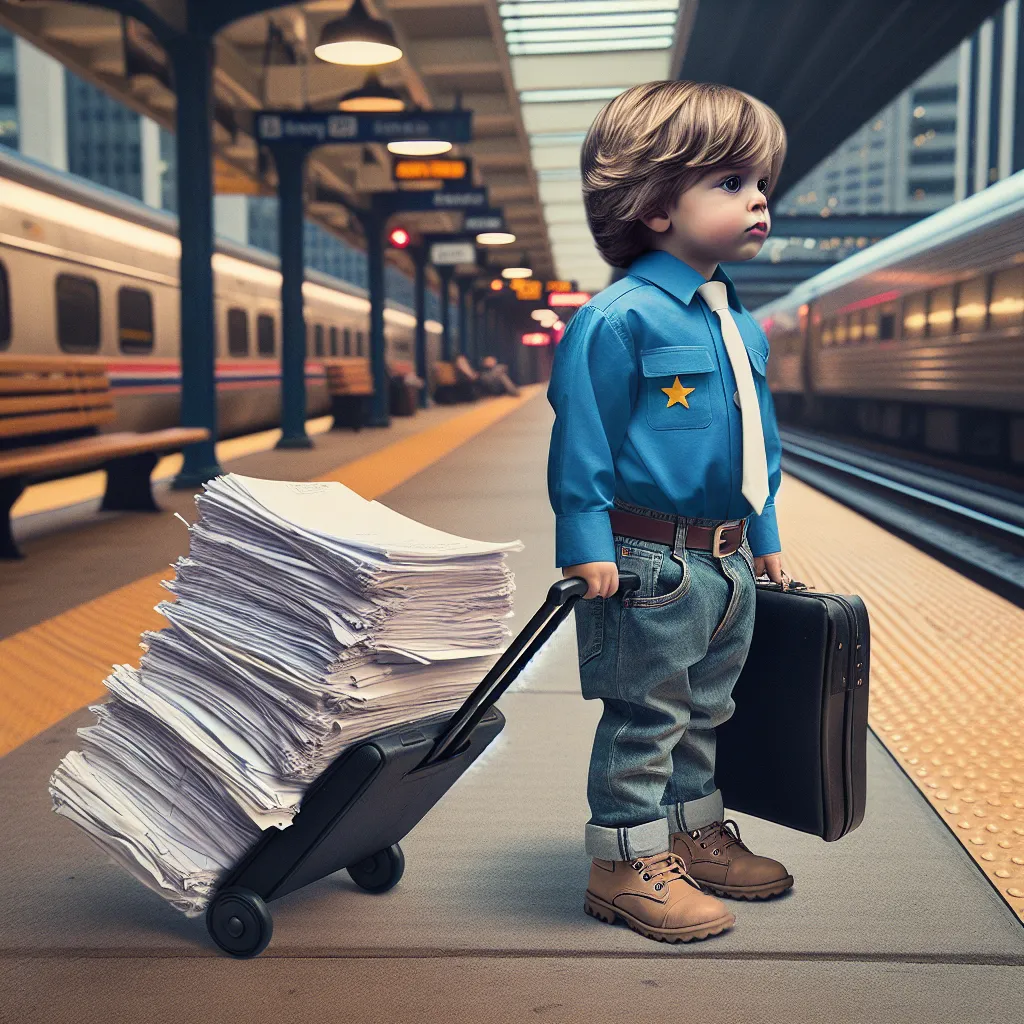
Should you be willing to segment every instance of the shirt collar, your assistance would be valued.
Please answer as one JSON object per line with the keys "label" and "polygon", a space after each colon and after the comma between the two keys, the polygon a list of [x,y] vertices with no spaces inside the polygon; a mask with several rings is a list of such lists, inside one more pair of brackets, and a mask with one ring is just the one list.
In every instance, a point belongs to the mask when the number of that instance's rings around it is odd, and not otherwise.
{"label": "shirt collar", "polygon": [[[689,305],[699,286],[707,282],[700,273],[678,258],[663,250],[651,250],[638,257],[628,269],[627,274],[649,281]],[[725,283],[729,305],[737,312],[742,312],[742,307],[732,281],[719,264],[710,279]]]}

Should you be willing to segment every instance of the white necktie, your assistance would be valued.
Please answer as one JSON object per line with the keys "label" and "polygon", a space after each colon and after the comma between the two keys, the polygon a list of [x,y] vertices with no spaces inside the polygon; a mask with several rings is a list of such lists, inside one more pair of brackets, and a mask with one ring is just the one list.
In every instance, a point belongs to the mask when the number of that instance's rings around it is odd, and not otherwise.
{"label": "white necktie", "polygon": [[696,289],[708,305],[720,318],[723,338],[736,381],[741,408],[743,445],[742,484],[741,489],[756,514],[760,514],[769,494],[766,456],[760,411],[747,351],[738,328],[729,309],[726,285],[719,281],[710,281]]}

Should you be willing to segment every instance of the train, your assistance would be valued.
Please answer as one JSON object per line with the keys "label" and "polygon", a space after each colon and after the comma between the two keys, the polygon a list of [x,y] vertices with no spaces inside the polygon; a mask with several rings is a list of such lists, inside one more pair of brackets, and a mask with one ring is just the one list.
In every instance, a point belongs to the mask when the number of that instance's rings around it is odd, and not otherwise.
{"label": "train", "polygon": [[[117,419],[104,429],[146,431],[180,423],[181,359],[178,218],[73,175],[54,170],[0,146],[0,356],[76,354],[103,360],[110,382]],[[215,301],[215,360],[218,437],[225,438],[279,425],[281,409],[281,276],[276,256],[218,237],[213,258]],[[322,357],[369,356],[369,303],[365,289],[308,268],[303,286],[307,338],[306,383],[308,416],[324,415],[331,409]],[[415,316],[411,310],[388,299],[384,312],[386,360],[400,366],[414,364]],[[426,321],[427,366],[441,358],[441,324]]]}
{"label": "train", "polygon": [[1024,170],[869,247],[801,283],[789,293],[752,311],[767,335],[771,349],[768,380],[780,421],[829,432],[849,434],[964,464],[973,464],[1018,474],[1024,471]]}

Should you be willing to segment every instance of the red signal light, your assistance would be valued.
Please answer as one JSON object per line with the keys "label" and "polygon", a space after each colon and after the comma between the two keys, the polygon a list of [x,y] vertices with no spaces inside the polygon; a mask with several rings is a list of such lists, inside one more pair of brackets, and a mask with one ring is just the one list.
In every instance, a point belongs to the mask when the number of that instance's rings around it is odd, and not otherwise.
{"label": "red signal light", "polygon": [[400,249],[406,248],[410,244],[411,238],[410,233],[405,229],[401,227],[396,227],[391,230],[389,234],[389,241],[392,247]]}

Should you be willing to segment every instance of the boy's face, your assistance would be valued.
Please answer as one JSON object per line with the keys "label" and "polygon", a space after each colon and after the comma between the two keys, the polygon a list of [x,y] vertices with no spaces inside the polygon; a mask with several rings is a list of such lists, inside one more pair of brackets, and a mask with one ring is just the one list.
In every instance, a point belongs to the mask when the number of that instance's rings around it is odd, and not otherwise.
{"label": "boy's face", "polygon": [[719,263],[748,260],[758,254],[771,227],[766,196],[770,166],[720,168],[705,175],[694,185],[682,193],[672,208],[644,221],[654,233],[654,246],[672,253],[709,278]]}

